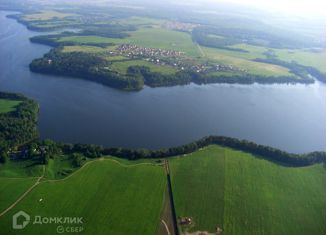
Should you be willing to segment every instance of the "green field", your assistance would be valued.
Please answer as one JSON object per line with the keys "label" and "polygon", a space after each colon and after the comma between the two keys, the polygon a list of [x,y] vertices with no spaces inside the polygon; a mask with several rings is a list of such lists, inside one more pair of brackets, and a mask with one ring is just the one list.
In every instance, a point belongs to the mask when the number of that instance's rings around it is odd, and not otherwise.
{"label": "green field", "polygon": [[14,178],[0,177],[0,213],[5,210],[8,206],[15,202],[23,193],[37,181],[37,178],[31,178],[33,177],[27,178]]}
{"label": "green field", "polygon": [[11,160],[9,161],[8,161],[4,164],[0,164],[0,177],[15,177],[13,178],[20,177],[37,177],[41,175],[42,173],[42,166],[40,165],[36,165],[34,161],[30,160],[23,160],[25,161],[20,160],[16,161],[15,160]]}
{"label": "green field", "polygon": [[[217,227],[223,229],[223,234],[237,235],[266,234],[325,234],[326,230],[326,196],[326,170],[324,165],[320,164],[307,167],[286,167],[254,156],[250,154],[214,145],[199,150],[193,153],[171,158],[170,166],[173,194],[177,217],[191,217],[193,221],[192,225],[180,227],[181,230],[190,232],[201,231],[215,232]],[[162,165],[156,165],[155,160],[138,160],[133,162],[110,157],[89,161],[80,168],[73,168],[69,156],[57,156],[50,160],[44,171],[44,177],[36,187],[11,210],[0,218],[0,229],[4,234],[17,233],[11,229],[11,217],[16,212],[22,210],[33,216],[66,217],[83,217],[85,234],[156,234],[159,228],[166,185],[166,178]],[[2,212],[14,202],[43,175],[43,167],[30,161],[12,161],[0,166],[0,208]],[[56,224],[29,225],[23,231],[29,234],[56,234]],[[66,171],[68,175],[62,175],[61,171]]]}
{"label": "green field", "polygon": [[[270,49],[274,52],[278,59],[285,61],[290,62],[294,61],[300,64],[307,66],[311,66],[316,68],[322,72],[326,72],[326,51],[324,50],[310,51],[312,50],[306,50],[274,49]],[[252,59],[259,58],[267,58],[263,53],[269,49],[262,47],[249,45],[247,44],[239,44],[231,47],[245,49],[251,53],[245,53],[233,52],[229,51],[228,54],[242,58]]]}
{"label": "green field", "polygon": [[223,208],[225,172],[224,163],[225,165],[225,157],[222,149],[213,146],[209,151],[203,150],[193,154],[188,154],[187,156],[176,158],[170,161],[171,178],[173,190],[174,199],[176,207],[177,216],[184,217],[191,217],[194,219],[195,223],[190,230],[195,231],[199,230],[204,231],[215,231],[215,229],[218,224],[223,225]]}
{"label": "green field", "polygon": [[249,72],[249,73],[261,75],[271,76],[275,75],[276,76],[284,75],[286,76],[290,75],[289,70],[283,67],[271,64],[263,63],[252,61],[253,59],[261,57],[261,54],[256,51],[248,53],[234,51],[219,49],[215,48],[201,47],[206,58],[222,64],[229,64],[245,70]]}
{"label": "green field", "polygon": [[298,63],[303,65],[315,67],[316,68],[322,72],[326,73],[326,51],[314,52],[299,50],[293,50],[295,51],[287,50],[275,50],[277,57],[281,60],[287,61],[289,62],[294,61]]}
{"label": "green field", "polygon": [[127,72],[128,67],[133,66],[137,66],[135,65],[142,66],[146,66],[150,68],[151,72],[158,72],[164,74],[175,74],[176,70],[176,69],[170,66],[165,66],[157,65],[147,61],[143,60],[130,60],[128,61],[118,62],[114,62],[111,66],[112,70],[116,71],[122,74],[126,74]]}
{"label": "green field", "polygon": [[325,220],[326,216],[326,174],[325,166],[320,164],[308,167],[294,168],[281,166],[255,157],[250,154],[215,146],[211,146],[182,158],[176,158],[170,161],[175,202],[178,216],[188,216],[194,218],[194,224],[189,230],[194,231],[201,230],[215,232],[216,226],[221,226],[224,234],[238,235],[255,234],[326,234],[326,228]]}
{"label": "green field", "polygon": [[[65,226],[82,226],[86,234],[154,234],[158,228],[159,222],[160,211],[163,204],[163,197],[166,184],[166,180],[162,166],[144,165],[124,165],[108,160],[95,161],[88,164],[74,174],[62,180],[45,181],[40,184],[22,201],[12,210],[7,213],[0,221],[0,226],[2,233],[7,234],[14,232],[11,228],[11,216],[18,211],[22,210],[33,216],[37,215],[53,217],[83,217],[83,224],[74,224]],[[24,233],[35,234],[56,234],[56,227],[59,225],[51,224],[35,225],[31,224],[24,229]]]}
{"label": "green field", "polygon": [[11,100],[5,99],[0,99],[0,113],[5,113],[14,111],[19,104],[22,102],[20,101]]}
{"label": "green field", "polygon": [[76,14],[70,13],[64,13],[56,11],[42,11],[40,12],[31,14],[27,14],[23,16],[23,19],[27,21],[43,21],[55,19],[64,19],[65,17],[72,16],[76,16]]}
{"label": "green field", "polygon": [[125,43],[134,44],[143,47],[159,48],[163,49],[167,49],[185,52],[188,56],[199,56],[200,54],[196,45],[192,42],[191,35],[187,33],[170,30],[166,29],[158,28],[141,28],[134,32],[130,32],[130,37],[125,38],[121,39],[96,36],[69,36],[63,37],[58,40],[60,42],[65,42],[88,43],[108,43],[121,44]]}
{"label": "green field", "polygon": [[107,51],[107,49],[99,47],[93,46],[82,45],[84,46],[75,45],[77,46],[65,46],[62,51],[63,52],[68,53],[73,52],[77,52],[94,53],[102,53],[106,51]]}
{"label": "green field", "polygon": [[158,26],[160,25],[165,21],[158,19],[144,17],[134,16],[130,16],[132,17],[120,19],[114,22],[128,25],[143,26],[141,27],[148,26]]}

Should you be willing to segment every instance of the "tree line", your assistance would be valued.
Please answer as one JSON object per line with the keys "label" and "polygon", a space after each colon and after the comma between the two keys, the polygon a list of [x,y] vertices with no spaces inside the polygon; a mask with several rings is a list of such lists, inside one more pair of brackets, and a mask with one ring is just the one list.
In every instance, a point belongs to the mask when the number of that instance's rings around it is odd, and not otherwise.
{"label": "tree line", "polygon": [[279,35],[267,32],[254,29],[243,28],[229,27],[230,28],[211,26],[207,25],[203,25],[195,28],[192,32],[192,36],[193,40],[199,44],[204,46],[217,48],[229,50],[233,50],[241,52],[249,52],[243,49],[235,49],[228,46],[236,44],[247,43],[252,45],[261,46],[282,49],[294,49],[307,47],[311,47],[311,42],[304,40],[300,38],[291,38],[288,36]]}
{"label": "tree line", "polygon": [[34,139],[38,138],[37,121],[37,117],[39,108],[37,103],[19,94],[15,94],[0,92],[0,99],[17,100],[22,102],[18,105],[14,111],[0,114],[0,162],[6,161],[8,150],[17,146],[25,144]]}
{"label": "tree line", "polygon": [[[138,149],[121,148],[117,147],[105,148],[101,146],[88,144],[71,144],[59,143],[49,140],[38,142],[34,142],[32,148],[27,145],[23,148],[28,149],[44,149],[47,154],[45,158],[51,158],[51,155],[61,153],[73,156],[76,167],[82,163],[83,159],[96,158],[103,156],[109,155],[130,160],[147,159],[162,159],[177,156],[182,156],[186,154],[192,153],[202,148],[212,145],[217,145],[230,148],[252,154],[256,157],[268,160],[283,165],[297,167],[307,166],[319,163],[326,163],[326,152],[318,151],[305,154],[298,154],[290,153],[271,147],[244,140],[222,136],[208,136],[193,142],[180,146],[168,148],[163,148],[158,150]],[[25,152],[25,158],[30,158],[29,151]],[[40,156],[41,151],[38,151]]]}
{"label": "tree line", "polygon": [[260,62],[273,64],[285,67],[289,69],[293,74],[295,74],[300,77],[306,79],[312,79],[308,76],[310,75],[314,77],[320,81],[326,83],[326,73],[324,73],[315,68],[314,67],[301,65],[294,61],[290,62],[283,61],[276,58],[272,56],[270,56],[266,59],[260,58],[255,59],[255,61]]}

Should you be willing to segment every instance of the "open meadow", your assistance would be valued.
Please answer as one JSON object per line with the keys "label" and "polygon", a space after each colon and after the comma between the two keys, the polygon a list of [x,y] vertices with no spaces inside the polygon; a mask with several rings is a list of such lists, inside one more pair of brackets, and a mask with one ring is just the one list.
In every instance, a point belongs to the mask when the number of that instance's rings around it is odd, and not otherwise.
{"label": "open meadow", "polygon": [[30,14],[27,14],[23,16],[23,19],[27,21],[45,21],[53,19],[63,19],[70,16],[76,16],[76,14],[70,13],[65,13],[57,11],[43,11],[39,12]]}
{"label": "open meadow", "polygon": [[170,161],[174,198],[176,203],[177,217],[190,217],[194,220],[192,225],[182,227],[183,230],[216,232],[217,227],[221,228],[224,234],[236,235],[255,234],[326,234],[325,222],[326,214],[326,198],[322,196],[326,194],[326,171],[325,166],[321,164],[308,167],[295,168],[278,165],[246,153],[216,146],[211,146],[183,157],[174,158]]}
{"label": "open meadow", "polygon": [[[12,215],[18,211],[23,210],[32,216],[67,217],[83,217],[83,224],[71,225],[69,226],[82,226],[86,234],[154,234],[158,230],[160,213],[163,203],[163,197],[166,185],[166,180],[162,166],[157,166],[149,164],[127,165],[109,160],[97,160],[87,164],[75,173],[64,179],[60,180],[49,180],[45,179],[26,196],[16,207],[1,218],[0,223],[1,231],[5,234],[10,234],[14,232],[11,227],[11,221]],[[56,234],[56,224],[48,224],[38,225],[32,223],[24,229],[24,232],[32,234]],[[1,201],[1,209],[9,201],[6,196],[5,201]],[[13,181],[8,178],[8,182]]]}
{"label": "open meadow", "polygon": [[0,99],[0,113],[6,113],[14,111],[19,104],[22,102],[20,101],[10,100],[4,99]]}

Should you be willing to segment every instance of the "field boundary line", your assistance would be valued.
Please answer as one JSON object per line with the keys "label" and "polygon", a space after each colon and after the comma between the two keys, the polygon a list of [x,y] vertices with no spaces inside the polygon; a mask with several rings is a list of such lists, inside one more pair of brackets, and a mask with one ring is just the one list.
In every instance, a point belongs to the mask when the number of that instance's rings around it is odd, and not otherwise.
{"label": "field boundary line", "polygon": [[171,211],[172,215],[172,219],[174,232],[175,235],[179,235],[180,234],[179,232],[177,218],[175,206],[174,202],[172,186],[170,173],[170,169],[168,160],[165,160],[164,162],[166,175],[167,179],[168,195],[170,202]]}
{"label": "field boundary line", "polygon": [[145,163],[130,164],[124,164],[115,159],[110,159],[103,157],[100,158],[95,160],[90,161],[86,163],[81,167],[71,174],[64,178],[60,179],[51,179],[45,180],[39,183],[50,182],[57,182],[66,180],[73,176],[80,171],[85,167],[95,162],[102,161],[110,161],[115,163],[123,167],[133,167],[143,165],[160,166],[164,165],[163,164]]}
{"label": "field boundary line", "polygon": [[161,221],[165,227],[168,235],[170,235],[170,232],[168,227],[165,221],[162,219]]}
{"label": "field boundary line", "polygon": [[36,186],[40,184],[41,179],[44,177],[45,173],[45,166],[43,166],[43,172],[41,176],[37,178],[37,181],[29,188],[12,204],[6,209],[2,212],[1,211],[0,217],[4,215],[13,208],[22,200],[24,199],[26,195],[30,193]]}
{"label": "field boundary line", "polygon": [[[52,180],[48,180],[40,181],[44,178],[45,174],[45,165],[43,165],[43,172],[41,176],[39,177],[34,177],[32,178],[37,178],[37,181],[29,188],[13,203],[6,209],[4,211],[0,213],[0,217],[4,215],[13,208],[31,192],[34,188],[40,184],[47,182],[58,182],[63,181],[70,178],[71,177],[88,165],[95,162],[100,161],[110,161],[119,164],[120,166],[127,167],[131,167],[143,165],[161,166],[164,164],[145,163],[147,162],[142,163],[134,164],[127,165],[129,164],[124,164],[114,159],[107,159],[103,157],[92,161],[90,161],[85,164],[77,170],[63,179]],[[21,179],[25,179],[23,178],[18,178]],[[2,177],[5,178],[7,177]]]}

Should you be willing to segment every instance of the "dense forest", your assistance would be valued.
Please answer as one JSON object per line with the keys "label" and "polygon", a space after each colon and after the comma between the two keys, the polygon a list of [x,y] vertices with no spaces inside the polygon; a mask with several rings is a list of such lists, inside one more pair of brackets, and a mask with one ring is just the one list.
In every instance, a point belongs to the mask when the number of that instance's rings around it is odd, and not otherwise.
{"label": "dense forest", "polygon": [[42,58],[33,60],[30,66],[31,71],[35,72],[59,75],[63,75],[82,78],[100,83],[109,86],[125,90],[140,90],[143,86],[143,81],[140,77],[136,76],[125,76],[117,73],[108,69],[109,67],[109,62],[99,56],[93,54],[78,52],[65,53],[61,53],[60,49],[53,49]]}
{"label": "dense forest", "polygon": [[17,106],[16,110],[8,113],[0,113],[0,152],[1,152],[9,148],[24,144],[38,137],[37,125],[37,115],[39,109],[37,103],[21,95],[17,94],[12,94],[8,93],[0,92],[0,99],[18,100],[22,102]]}

